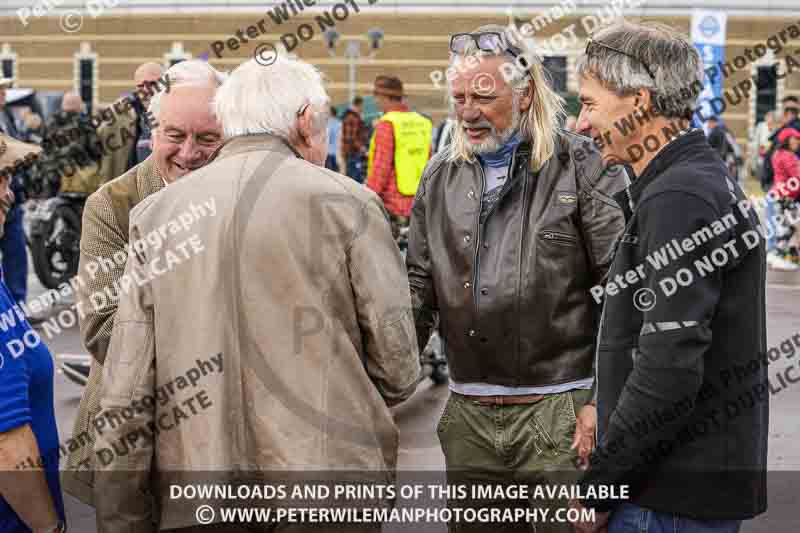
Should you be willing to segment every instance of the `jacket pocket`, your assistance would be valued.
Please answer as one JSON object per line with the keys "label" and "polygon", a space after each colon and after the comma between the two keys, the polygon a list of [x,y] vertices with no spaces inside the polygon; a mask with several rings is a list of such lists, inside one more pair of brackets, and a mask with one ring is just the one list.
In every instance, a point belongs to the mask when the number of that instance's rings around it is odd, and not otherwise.
{"label": "jacket pocket", "polygon": [[562,245],[573,246],[577,246],[577,236],[565,233],[549,230],[544,230],[540,232],[540,237],[547,242],[551,242]]}

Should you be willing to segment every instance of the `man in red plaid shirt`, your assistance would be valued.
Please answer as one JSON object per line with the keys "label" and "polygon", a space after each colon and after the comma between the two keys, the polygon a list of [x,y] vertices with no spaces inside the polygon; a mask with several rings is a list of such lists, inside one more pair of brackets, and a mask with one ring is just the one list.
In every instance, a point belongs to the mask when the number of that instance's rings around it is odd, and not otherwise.
{"label": "man in red plaid shirt", "polygon": [[[403,102],[404,94],[402,82],[398,78],[389,76],[378,76],[375,81],[373,93],[384,114],[376,126],[370,145],[367,186],[380,196],[389,214],[393,234],[403,249],[406,236],[403,229],[407,228],[415,193],[425,165],[431,154],[432,138],[432,124],[430,120],[415,112],[410,111],[407,105]],[[398,166],[401,170],[398,178]]]}

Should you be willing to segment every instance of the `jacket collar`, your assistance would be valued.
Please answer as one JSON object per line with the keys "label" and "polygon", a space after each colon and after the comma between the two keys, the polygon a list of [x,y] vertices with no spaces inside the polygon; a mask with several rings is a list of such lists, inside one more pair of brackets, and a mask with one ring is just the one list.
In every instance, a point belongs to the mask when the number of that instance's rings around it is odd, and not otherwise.
{"label": "jacket collar", "polygon": [[293,155],[298,158],[303,159],[299,152],[291,146],[283,139],[275,135],[264,133],[262,134],[250,134],[233,137],[227,140],[217,151],[211,160],[223,159],[232,156],[255,151],[268,151],[281,153],[288,156]]}
{"label": "jacket collar", "polygon": [[[690,154],[705,150],[708,146],[704,132],[698,129],[689,132],[669,142],[647,165],[641,175],[637,177],[629,188],[630,197],[635,208],[638,203],[644,190],[662,174],[679,160],[684,159]],[[624,194],[625,190],[618,194]]]}

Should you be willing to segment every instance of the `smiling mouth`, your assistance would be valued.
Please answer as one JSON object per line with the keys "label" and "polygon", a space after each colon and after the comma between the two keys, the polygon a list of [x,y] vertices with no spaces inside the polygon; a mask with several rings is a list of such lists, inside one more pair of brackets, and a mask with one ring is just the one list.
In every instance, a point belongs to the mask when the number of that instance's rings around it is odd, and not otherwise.
{"label": "smiling mouth", "polygon": [[465,130],[468,136],[471,137],[478,137],[482,136],[486,134],[490,131],[488,128],[474,128],[466,127]]}
{"label": "smiling mouth", "polygon": [[184,172],[189,172],[201,167],[199,165],[193,167],[185,166],[173,161],[173,165],[179,169]]}

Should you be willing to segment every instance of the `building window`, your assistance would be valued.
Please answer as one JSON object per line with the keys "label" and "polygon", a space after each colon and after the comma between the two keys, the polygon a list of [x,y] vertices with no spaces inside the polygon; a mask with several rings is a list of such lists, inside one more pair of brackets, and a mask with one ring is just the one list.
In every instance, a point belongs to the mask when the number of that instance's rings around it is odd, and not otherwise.
{"label": "building window", "polygon": [[567,58],[564,56],[550,56],[543,59],[543,64],[552,84],[553,89],[558,93],[564,95],[567,91]]}
{"label": "building window", "polygon": [[176,64],[192,58],[191,54],[184,50],[182,42],[173,42],[171,50],[164,55],[164,64],[168,68]]}
{"label": "building window", "polygon": [[80,47],[80,51],[76,53],[74,57],[75,63],[75,84],[74,89],[80,96],[86,107],[86,112],[91,113],[97,100],[98,92],[98,58],[96,53],[92,52],[89,43],[83,42]]}
{"label": "building window", "polygon": [[0,68],[2,77],[13,79],[16,86],[17,71],[17,54],[12,51],[8,43],[4,43],[0,52]]}
{"label": "building window", "polygon": [[94,100],[94,59],[81,59],[79,69],[79,88],[78,92],[81,98],[86,104],[88,112],[92,112],[92,103]]}
{"label": "building window", "polygon": [[767,112],[775,110],[777,106],[777,65],[761,66],[757,67],[757,81],[756,108],[756,116],[755,123],[761,122],[764,116]]}

